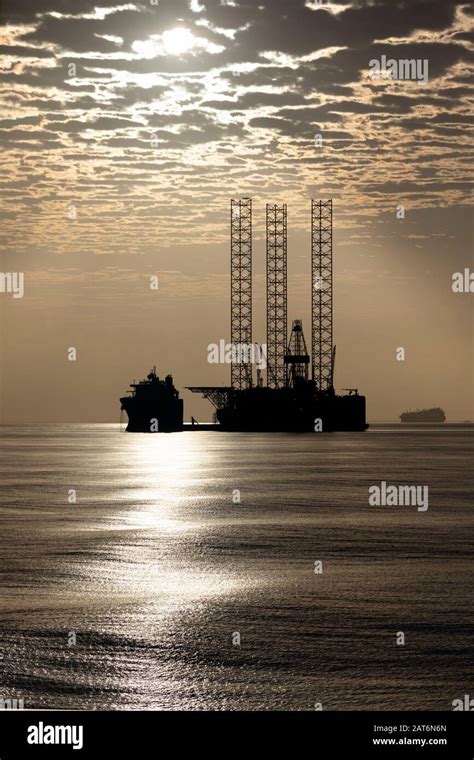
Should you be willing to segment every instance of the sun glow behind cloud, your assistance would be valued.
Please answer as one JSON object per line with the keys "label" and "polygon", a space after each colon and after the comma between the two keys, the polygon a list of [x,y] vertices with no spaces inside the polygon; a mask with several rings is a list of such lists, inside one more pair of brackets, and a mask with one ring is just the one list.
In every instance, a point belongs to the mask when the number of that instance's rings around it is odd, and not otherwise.
{"label": "sun glow behind cloud", "polygon": [[174,55],[181,55],[194,47],[197,41],[193,34],[189,30],[182,28],[177,28],[164,32],[162,38],[165,51],[169,54]]}
{"label": "sun glow behind cloud", "polygon": [[144,58],[151,58],[157,56],[179,56],[200,50],[204,51],[211,54],[218,54],[225,50],[224,46],[213,43],[204,38],[194,36],[187,28],[178,27],[166,31],[161,35],[151,35],[147,40],[137,40],[131,44],[132,50],[140,56]]}

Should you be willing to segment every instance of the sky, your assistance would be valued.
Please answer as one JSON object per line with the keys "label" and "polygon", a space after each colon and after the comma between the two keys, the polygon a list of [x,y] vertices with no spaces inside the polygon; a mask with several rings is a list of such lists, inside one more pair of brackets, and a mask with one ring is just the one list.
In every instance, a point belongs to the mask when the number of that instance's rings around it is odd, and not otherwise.
{"label": "sky", "polygon": [[[120,421],[119,396],[155,364],[159,375],[172,373],[185,401],[185,418],[211,419],[210,404],[184,390],[187,385],[229,385],[230,367],[208,363],[208,345],[230,339],[229,198],[252,197],[254,236],[254,339],[265,342],[265,203],[288,203],[289,321],[300,317],[310,344],[310,199],[334,198],[334,319],[337,350],[336,388],[356,387],[367,396],[368,421],[393,421],[406,409],[442,405],[449,421],[474,420],[472,292],[452,292],[453,274],[472,268],[472,112],[473,10],[457,1],[392,0],[317,2],[298,0],[144,0],[129,3],[107,0],[0,0],[0,148],[1,152],[0,257],[2,273],[24,273],[24,297],[0,291],[0,420],[9,423]],[[384,58],[395,61],[413,59],[428,76],[407,78],[395,73],[375,76],[373,63]],[[159,289],[150,289],[151,277],[158,277]],[[73,346],[77,360],[67,359]]]}

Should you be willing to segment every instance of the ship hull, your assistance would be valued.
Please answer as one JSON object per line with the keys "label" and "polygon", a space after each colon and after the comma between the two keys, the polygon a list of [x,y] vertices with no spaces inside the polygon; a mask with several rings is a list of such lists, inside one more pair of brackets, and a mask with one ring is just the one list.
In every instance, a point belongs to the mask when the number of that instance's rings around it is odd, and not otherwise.
{"label": "ship hull", "polygon": [[174,399],[164,404],[163,402],[141,401],[133,397],[125,397],[120,399],[122,408],[127,414],[128,417],[127,432],[153,433],[160,432],[177,432],[183,430],[183,400],[179,399]]}
{"label": "ship hull", "polygon": [[406,412],[399,416],[401,423],[444,423],[446,419],[445,415],[442,409],[436,408],[438,409],[423,410],[415,412]]}

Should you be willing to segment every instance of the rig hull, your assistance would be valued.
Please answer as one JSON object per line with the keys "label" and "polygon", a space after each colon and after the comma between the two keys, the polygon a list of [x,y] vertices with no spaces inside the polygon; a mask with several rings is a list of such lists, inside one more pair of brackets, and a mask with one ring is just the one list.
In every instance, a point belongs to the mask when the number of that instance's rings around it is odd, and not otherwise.
{"label": "rig hull", "polygon": [[[222,403],[216,405],[216,418],[219,424],[219,429],[227,431],[258,432],[308,432],[363,431],[368,428],[366,421],[366,401],[364,395],[350,395],[340,396],[333,393],[318,393],[311,390],[286,388],[276,389],[261,387],[255,387],[244,390],[229,389]],[[198,390],[211,399],[213,394],[206,392],[207,388]]]}

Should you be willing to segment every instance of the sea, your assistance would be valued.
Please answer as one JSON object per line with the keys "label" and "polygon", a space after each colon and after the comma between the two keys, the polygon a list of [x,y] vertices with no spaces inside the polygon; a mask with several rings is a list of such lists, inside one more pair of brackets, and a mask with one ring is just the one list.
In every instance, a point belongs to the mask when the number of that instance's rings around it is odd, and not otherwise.
{"label": "sea", "polygon": [[[170,434],[131,434],[114,424],[50,424],[0,428],[0,700],[19,699],[30,709],[270,711],[355,710],[452,710],[452,701],[473,693],[472,662],[473,635],[472,594],[473,425],[372,425],[366,433],[252,434],[199,430]],[[429,505],[423,512],[415,505],[370,505],[369,489],[382,483],[398,486],[428,486]]]}

